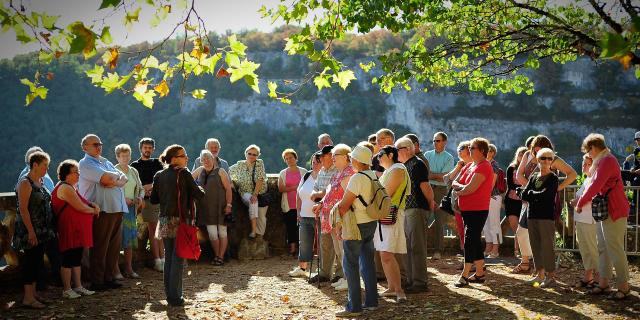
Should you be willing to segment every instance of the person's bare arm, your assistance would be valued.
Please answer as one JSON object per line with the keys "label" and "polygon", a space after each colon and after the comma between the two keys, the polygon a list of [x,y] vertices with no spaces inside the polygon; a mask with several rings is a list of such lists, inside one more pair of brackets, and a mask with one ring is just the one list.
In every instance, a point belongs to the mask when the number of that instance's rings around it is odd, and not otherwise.
{"label": "person's bare arm", "polygon": [[[225,170],[221,168],[219,170],[219,175],[221,179],[221,181],[225,190],[225,199],[227,204],[231,204],[232,202],[232,190],[230,180]],[[225,206],[225,212],[230,213],[231,211],[231,207],[229,206]]]}
{"label": "person's bare arm", "polygon": [[430,185],[430,184],[426,181],[419,184],[420,189],[424,196],[428,201],[431,209],[435,208],[435,203],[434,194],[433,190]]}
{"label": "person's bare arm", "polygon": [[477,190],[485,180],[487,178],[482,174],[478,173],[474,173],[470,181],[467,185],[464,185],[461,189],[457,191],[458,195],[459,196],[471,194]]}
{"label": "person's bare arm", "polygon": [[391,172],[391,175],[387,181],[386,185],[384,186],[386,190],[388,195],[392,196],[396,191],[402,182],[405,174],[403,170],[397,169],[396,169]]}
{"label": "person's bare arm", "polygon": [[28,207],[29,200],[32,190],[30,183],[26,180],[22,180],[19,184],[17,189],[18,193],[19,205],[19,213],[26,228],[28,233],[28,241],[31,246],[37,246],[38,242],[33,226],[31,222],[30,213]]}
{"label": "person's bare arm", "polygon": [[566,177],[562,183],[558,185],[558,191],[561,191],[575,181],[577,177],[577,172],[562,159],[557,157],[553,163],[553,166],[561,172],[566,175]]}
{"label": "person's bare arm", "polygon": [[520,185],[525,185],[529,182],[525,176],[525,169],[530,156],[530,151],[526,151],[523,156],[516,173],[516,182]]}
{"label": "person's bare arm", "polygon": [[70,185],[62,184],[58,189],[57,196],[62,200],[68,203],[72,207],[76,210],[88,214],[96,214],[95,209],[82,202],[75,191]]}
{"label": "person's bare arm", "polygon": [[112,172],[106,172],[101,176],[100,180],[100,184],[104,187],[107,188],[118,187],[122,187],[126,184],[128,180],[126,176],[125,175]]}
{"label": "person's bare arm", "polygon": [[350,191],[346,190],[343,197],[338,203],[338,211],[341,217],[342,216],[349,210],[349,209],[355,200],[357,196]]}

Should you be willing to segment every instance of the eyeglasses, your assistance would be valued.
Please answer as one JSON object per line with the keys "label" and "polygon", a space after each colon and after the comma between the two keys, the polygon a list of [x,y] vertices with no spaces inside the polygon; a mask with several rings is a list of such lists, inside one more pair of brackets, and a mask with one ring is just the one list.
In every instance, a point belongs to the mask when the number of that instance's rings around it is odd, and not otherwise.
{"label": "eyeglasses", "polygon": [[541,161],[551,161],[555,158],[553,157],[548,157],[542,156],[537,158]]}
{"label": "eyeglasses", "polygon": [[437,139],[432,140],[433,143],[438,143],[442,141],[443,140]]}
{"label": "eyeglasses", "polygon": [[251,153],[247,153],[248,156],[253,156],[257,157],[258,155],[259,154]]}
{"label": "eyeglasses", "polygon": [[103,145],[102,143],[98,142],[90,144],[89,145],[96,147],[94,148],[102,147]]}
{"label": "eyeglasses", "polygon": [[401,147],[397,148],[398,151],[404,149],[408,149],[408,147]]}

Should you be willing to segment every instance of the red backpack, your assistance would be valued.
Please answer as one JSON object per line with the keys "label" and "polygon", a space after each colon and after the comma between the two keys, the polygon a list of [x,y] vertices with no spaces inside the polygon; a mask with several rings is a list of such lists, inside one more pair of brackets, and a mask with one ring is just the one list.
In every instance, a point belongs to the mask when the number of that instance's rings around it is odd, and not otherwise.
{"label": "red backpack", "polygon": [[497,190],[502,194],[506,193],[507,189],[508,189],[507,185],[507,181],[505,171],[500,168],[498,168],[497,176],[496,185]]}

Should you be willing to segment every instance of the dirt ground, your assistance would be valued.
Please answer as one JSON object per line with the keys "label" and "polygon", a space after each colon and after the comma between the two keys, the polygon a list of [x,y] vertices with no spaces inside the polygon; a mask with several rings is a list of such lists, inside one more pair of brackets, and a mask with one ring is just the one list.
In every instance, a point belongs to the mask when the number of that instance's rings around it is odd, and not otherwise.
{"label": "dirt ground", "polygon": [[[123,288],[73,300],[60,299],[61,288],[52,288],[42,294],[53,302],[44,310],[30,310],[20,307],[21,295],[18,289],[3,288],[0,293],[0,301],[3,305],[0,315],[1,319],[70,319],[75,318],[98,319],[326,319],[334,319],[333,313],[342,309],[346,299],[346,292],[335,292],[327,283],[318,288],[307,283],[306,279],[289,277],[287,273],[297,261],[284,255],[263,260],[243,262],[233,261],[222,267],[215,267],[205,263],[189,263],[184,275],[184,291],[187,302],[184,307],[168,307],[164,298],[162,274],[149,269],[138,270],[143,279],[125,280]],[[515,259],[502,259],[488,262],[488,282],[461,289],[455,288],[452,284],[459,272],[456,267],[460,258],[450,256],[438,261],[428,261],[430,292],[411,296],[406,304],[397,304],[386,298],[380,298],[380,309],[362,314],[361,319],[615,319],[640,319],[640,271],[636,264],[631,267],[633,295],[625,301],[617,302],[585,295],[583,291],[570,288],[580,277],[580,267],[574,262],[563,262],[564,267],[558,273],[559,284],[555,288],[543,289],[527,286],[522,282],[529,276],[509,274]],[[379,291],[384,290],[384,281],[379,286]]]}

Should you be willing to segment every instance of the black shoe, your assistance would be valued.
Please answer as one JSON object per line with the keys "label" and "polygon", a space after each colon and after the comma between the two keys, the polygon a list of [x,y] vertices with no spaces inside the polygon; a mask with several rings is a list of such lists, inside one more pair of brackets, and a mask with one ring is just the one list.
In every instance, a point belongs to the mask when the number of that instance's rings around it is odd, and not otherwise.
{"label": "black shoe", "polygon": [[313,283],[324,282],[329,282],[329,280],[328,278],[323,276],[316,275],[312,277],[308,280],[308,283],[313,284]]}
{"label": "black shoe", "polygon": [[331,283],[334,283],[340,280],[342,278],[338,276],[334,276],[331,280]]}
{"label": "black shoe", "polygon": [[105,282],[105,286],[106,286],[110,289],[118,289],[122,287],[122,284],[115,281],[111,281],[109,282]]}
{"label": "black shoe", "polygon": [[106,284],[92,284],[89,290],[98,292],[102,292],[106,291],[110,289]]}
{"label": "black shoe", "polygon": [[426,292],[428,292],[428,288],[425,286],[410,286],[404,289],[404,291],[405,293],[414,294]]}

